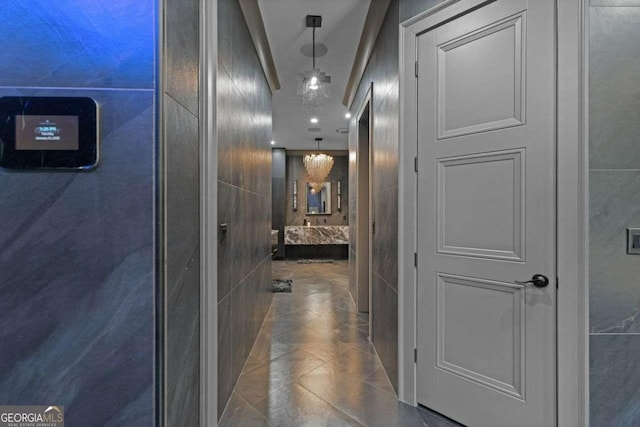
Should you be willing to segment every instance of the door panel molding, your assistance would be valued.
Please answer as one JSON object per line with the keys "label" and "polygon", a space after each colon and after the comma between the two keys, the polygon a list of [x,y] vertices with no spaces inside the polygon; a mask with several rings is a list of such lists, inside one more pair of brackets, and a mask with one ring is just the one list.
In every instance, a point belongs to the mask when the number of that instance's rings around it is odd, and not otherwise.
{"label": "door panel molding", "polygon": [[[524,57],[526,25],[526,13],[523,11],[488,25],[483,28],[462,35],[438,45],[438,101],[437,140],[518,126],[525,124],[525,86],[522,82],[526,82]],[[497,37],[499,33],[513,28],[513,76],[496,76],[496,70],[485,70],[485,74],[479,75],[478,69],[463,69],[461,74],[467,71],[467,75],[458,76],[457,81],[471,78],[482,81],[485,85],[493,77],[500,81],[495,84],[502,84],[513,89],[510,99],[505,100],[505,115],[501,118],[497,117],[478,123],[455,127],[451,128],[447,126],[448,112],[447,94],[448,89],[464,91],[455,80],[451,85],[451,89],[447,84],[447,54],[459,48],[473,49],[470,44],[483,41],[492,36]],[[486,101],[484,97],[478,97],[480,102]],[[500,64],[493,64],[497,69]]]}
{"label": "door panel molding", "polygon": [[[436,253],[460,256],[468,256],[488,259],[525,262],[525,202],[526,198],[525,189],[525,148],[520,149],[467,155],[438,159],[436,163],[437,172],[437,224],[438,236]],[[513,188],[508,189],[513,197],[512,203],[504,209],[511,209],[510,222],[503,218],[492,218],[492,224],[488,224],[480,229],[467,229],[464,224],[470,222],[465,220],[464,216],[472,215],[492,201],[465,197],[470,206],[459,206],[450,210],[460,211],[463,217],[457,225],[448,213],[447,192],[447,168],[452,169],[457,166],[465,166],[485,164],[486,171],[476,171],[467,179],[472,180],[478,178],[478,172],[493,176],[491,183],[495,191],[500,191],[499,185],[510,183],[498,178],[500,170],[489,170],[487,164],[510,163],[511,171],[505,172],[511,175],[503,178],[511,178],[514,183]],[[495,247],[482,246],[476,241],[491,237],[495,239],[497,234],[500,230],[511,233],[510,241],[506,247],[506,242],[494,242]],[[476,236],[475,244],[469,241],[465,246],[462,239],[473,237],[473,232],[480,233],[484,236]],[[455,233],[457,243],[449,241],[449,235]],[[464,182],[457,182],[458,188],[465,188]],[[454,222],[450,227],[447,222]],[[463,177],[457,181],[465,181]],[[458,205],[463,202],[459,200]]]}
{"label": "door panel molding", "polygon": [[[487,387],[524,401],[525,379],[525,294],[523,286],[499,281],[442,273],[437,273],[437,315],[436,367]],[[484,322],[504,323],[509,321],[506,315],[495,310],[488,303],[492,293],[503,300],[510,299],[512,306],[511,321],[513,325],[511,336],[503,336],[505,356],[511,350],[510,360],[498,360],[490,361],[491,366],[478,366],[478,354],[487,340],[479,337],[474,343],[456,342],[455,336],[450,339],[447,335],[452,334],[459,328],[473,328]],[[447,326],[447,299],[464,298],[464,287],[480,292],[469,292],[468,301],[478,313],[476,324]],[[510,362],[508,369],[501,372],[502,378],[497,378],[496,371],[500,362]],[[459,351],[465,345],[473,348],[461,350],[458,355],[453,354],[456,350],[448,347],[458,347]],[[447,298],[447,287],[460,287],[457,291],[451,292]],[[455,312],[450,316],[456,318]],[[470,359],[465,362],[464,357]],[[486,307],[481,307],[484,302]],[[486,308],[481,313],[481,308]]]}

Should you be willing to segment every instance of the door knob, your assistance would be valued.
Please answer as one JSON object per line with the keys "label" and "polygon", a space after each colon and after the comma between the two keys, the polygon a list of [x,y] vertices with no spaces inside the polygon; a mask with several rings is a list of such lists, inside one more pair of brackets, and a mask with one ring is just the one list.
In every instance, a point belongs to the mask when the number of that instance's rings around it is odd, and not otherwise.
{"label": "door knob", "polygon": [[530,283],[534,285],[535,287],[542,288],[546,287],[549,283],[549,279],[544,275],[540,274],[536,274],[534,275],[533,275],[532,279],[528,281],[516,281],[514,282],[521,285],[525,285]]}

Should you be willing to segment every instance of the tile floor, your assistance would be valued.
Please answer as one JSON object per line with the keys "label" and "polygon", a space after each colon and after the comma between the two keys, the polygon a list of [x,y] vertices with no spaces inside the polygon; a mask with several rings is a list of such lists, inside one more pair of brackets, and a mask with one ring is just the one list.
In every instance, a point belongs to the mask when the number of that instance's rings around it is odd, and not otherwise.
{"label": "tile floor", "polygon": [[261,426],[378,426],[382,427],[405,426],[453,427],[457,425],[423,409],[417,409],[399,402],[374,349],[368,340],[368,315],[357,312],[348,291],[348,262],[300,264],[294,261],[273,261],[273,278],[293,278],[293,293],[274,293],[273,303],[220,422],[220,426],[248,427]]}

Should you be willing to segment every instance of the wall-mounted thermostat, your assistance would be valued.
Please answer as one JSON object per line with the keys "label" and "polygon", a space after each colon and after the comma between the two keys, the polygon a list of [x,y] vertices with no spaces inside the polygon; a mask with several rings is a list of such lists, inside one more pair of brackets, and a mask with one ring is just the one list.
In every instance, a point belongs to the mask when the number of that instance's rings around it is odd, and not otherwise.
{"label": "wall-mounted thermostat", "polygon": [[99,158],[98,143],[98,108],[94,99],[83,97],[2,97],[0,101],[0,166],[4,168],[22,170],[47,169],[90,169],[96,166]]}
{"label": "wall-mounted thermostat", "polygon": [[640,255],[640,228],[627,228],[627,253],[630,254]]}

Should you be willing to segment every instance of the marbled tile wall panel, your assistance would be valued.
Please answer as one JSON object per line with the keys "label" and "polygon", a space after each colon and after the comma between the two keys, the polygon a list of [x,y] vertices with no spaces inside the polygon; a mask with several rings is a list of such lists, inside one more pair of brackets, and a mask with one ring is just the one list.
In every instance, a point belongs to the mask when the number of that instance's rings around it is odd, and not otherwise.
{"label": "marbled tile wall panel", "polygon": [[398,295],[396,291],[386,283],[375,271],[372,275],[372,293],[371,332],[372,330],[371,340],[373,343],[390,380],[395,390],[397,390],[398,366]]}
{"label": "marbled tile wall panel", "polygon": [[590,335],[590,426],[599,426],[634,427],[640,425],[640,363],[638,363],[638,355],[640,351],[640,335],[632,334]]}
{"label": "marbled tile wall panel", "polygon": [[399,113],[398,108],[399,86],[398,79],[391,88],[391,89],[381,101],[375,104],[373,113],[374,119],[373,133],[374,137],[373,142],[374,151],[373,160],[374,169],[373,178],[373,191],[378,192],[398,185],[398,163]]}
{"label": "marbled tile wall panel", "polygon": [[400,23],[424,11],[429,9],[434,6],[443,1],[444,0],[400,0]]}
{"label": "marbled tile wall panel", "polygon": [[640,133],[640,121],[638,117],[640,110],[640,80],[638,72],[640,68],[640,7],[591,7],[590,12],[590,65],[590,168],[595,169],[640,169],[640,148],[638,148],[638,137]]}
{"label": "marbled tile wall panel", "polygon": [[166,300],[166,317],[165,321],[166,337],[166,411],[168,425],[195,426],[199,425],[200,367],[199,353],[200,343],[200,261],[199,257],[200,233],[200,196],[198,95],[199,87],[199,0],[166,0],[164,12],[164,44],[163,68],[166,80],[165,91],[163,95],[164,115],[165,194]]}
{"label": "marbled tile wall panel", "polygon": [[[327,180],[331,182],[331,215],[306,215],[307,206],[306,201],[306,185],[310,180],[303,163],[303,156],[297,155],[288,155],[286,176],[287,186],[286,220],[285,225],[291,226],[304,225],[304,220],[308,219],[312,225],[348,225],[350,188],[349,183],[349,172],[348,165],[349,161],[347,156],[334,156],[334,165]],[[294,212],[292,202],[293,180],[297,180],[298,190],[298,210]],[[341,211],[337,211],[337,181],[341,179]]]}
{"label": "marbled tile wall panel", "polygon": [[270,200],[236,187],[220,182],[218,186],[219,224],[227,224],[227,232],[219,231],[218,256],[219,267],[218,272],[218,300],[220,301],[258,265],[262,260],[270,255],[270,234],[271,230],[270,211]]}
{"label": "marbled tile wall panel", "polygon": [[168,96],[165,96],[164,122],[165,126],[166,190],[166,211],[165,215],[167,256],[166,264],[167,282],[169,286],[176,285],[194,251],[199,245],[200,222],[199,183],[199,158],[198,119],[188,110]]}
{"label": "marbled tile wall panel", "polygon": [[640,76],[637,72],[640,52],[637,47],[640,43],[640,6],[639,2],[619,0],[592,0],[589,11],[590,31],[590,225],[590,358],[590,411],[591,425],[610,425],[631,426],[640,424],[640,414],[637,408],[640,395],[640,362],[637,357],[640,327],[639,291],[640,257],[626,254],[626,227],[640,227],[640,147],[637,142],[640,131],[637,121],[640,105],[637,95],[640,91]]}
{"label": "marbled tile wall panel", "polygon": [[58,1],[40,0],[7,0],[2,3],[0,20],[3,24],[0,33],[0,44],[3,48],[1,62],[5,65],[0,76],[0,87],[72,87],[95,88],[154,88],[154,59],[156,31],[155,1],[117,0],[106,2],[99,0],[62,0]]}
{"label": "marbled tile wall panel", "polygon": [[218,314],[220,318],[218,326],[218,346],[219,350],[218,373],[218,414],[221,415],[230,397],[236,381],[246,361],[271,304],[271,258],[265,258],[257,267],[222,300],[218,304]]}
{"label": "marbled tile wall panel", "polygon": [[[397,248],[398,226],[398,87],[398,62],[399,58],[398,45],[398,33],[400,0],[393,0],[390,5],[367,67],[359,85],[351,110],[354,117],[351,124],[353,130],[355,125],[355,112],[359,109],[370,86],[373,82],[373,192],[373,217],[376,224],[376,231],[372,244],[372,260],[373,282],[372,287],[373,315],[371,339],[375,346],[391,381],[397,387],[397,273],[398,269]],[[353,243],[350,248],[353,252],[350,259],[354,261],[359,255],[358,250]],[[356,141],[351,137],[350,146],[350,155],[355,155]],[[355,216],[351,223],[353,232],[355,221]],[[350,178],[355,181],[355,175]]]}
{"label": "marbled tile wall panel", "polygon": [[[0,341],[7,343],[0,353],[0,401],[4,404],[39,404],[52,401],[65,406],[68,425],[121,425],[150,426],[154,424],[154,146],[154,91],[84,90],[36,90],[2,89],[4,96],[91,96],[101,105],[101,164],[92,172],[28,172],[14,173],[0,170],[0,188],[4,189],[0,202],[0,215],[5,225],[0,232],[0,269],[2,273],[0,311]],[[48,380],[42,381],[44,371]]]}
{"label": "marbled tile wall panel", "polygon": [[[271,190],[271,150],[270,146],[271,134],[271,96],[269,90],[260,90],[255,92],[260,99],[249,103],[229,73],[220,68],[218,79],[218,138],[219,142],[218,175],[220,181],[269,198]],[[267,85],[263,75],[258,75],[261,85]]]}
{"label": "marbled tile wall panel", "polygon": [[164,28],[165,46],[164,54],[165,84],[165,91],[179,103],[193,114],[197,117],[199,108],[198,102],[199,96],[199,2],[195,0],[165,0],[165,7]]}
{"label": "marbled tile wall panel", "polygon": [[381,191],[374,193],[374,220],[376,224],[376,230],[372,237],[372,270],[382,278],[390,286],[397,291],[398,273],[398,262],[397,258],[398,250],[398,186],[387,188]]}
{"label": "marbled tile wall panel", "polygon": [[241,217],[246,212],[240,211],[242,191],[230,185],[218,183],[218,223],[227,225],[227,231],[218,230],[218,302],[222,301],[229,293],[234,285],[239,283],[248,267],[244,265],[247,261],[248,255],[248,246],[244,245],[248,236]]}
{"label": "marbled tile wall panel", "polygon": [[193,253],[180,278],[176,283],[167,283],[167,350],[166,354],[167,426],[179,426],[190,427],[199,425],[200,328],[200,254],[198,245]]}
{"label": "marbled tile wall panel", "polygon": [[232,393],[236,378],[232,376],[233,357],[232,346],[232,329],[231,306],[231,293],[228,293],[222,300],[218,302],[218,403],[217,408],[219,417],[221,415]]}
{"label": "marbled tile wall panel", "polygon": [[359,85],[351,107],[351,111],[355,119],[355,114],[360,106],[370,87],[370,85],[373,81],[373,100],[374,108],[384,99],[396,83],[399,77],[399,53],[398,49],[399,37],[399,15],[399,0],[392,0],[386,16],[375,44],[369,61]]}
{"label": "marbled tile wall panel", "polygon": [[238,378],[250,351],[250,345],[249,340],[251,338],[247,332],[249,328],[249,317],[251,314],[248,309],[249,296],[247,294],[247,288],[249,283],[252,279],[252,275],[250,275],[231,291],[231,315],[232,345],[231,349],[232,357],[231,372],[232,378]]}
{"label": "marbled tile wall panel", "polygon": [[640,171],[592,170],[590,175],[590,332],[640,332],[640,308],[638,304],[640,300],[640,255],[627,255],[626,228],[640,228]]}
{"label": "marbled tile wall panel", "polygon": [[224,69],[219,69],[217,82],[218,124],[218,179],[224,182],[238,186],[241,179],[241,171],[235,160],[240,158],[239,152],[242,153],[245,143],[245,139],[238,131],[245,128],[249,120],[246,116],[243,98],[237,89],[228,73]]}
{"label": "marbled tile wall panel", "polygon": [[219,386],[218,412],[220,416],[249,353],[271,300],[270,286],[272,207],[271,144],[271,94],[237,0],[219,0],[218,5],[219,62],[218,77],[218,219],[220,224],[228,224],[226,233],[219,231],[218,256]]}
{"label": "marbled tile wall panel", "polygon": [[262,81],[265,77],[240,7],[238,0],[220,0],[218,4],[219,42],[219,64],[232,78],[248,104],[250,109],[258,111],[263,114],[265,119],[270,120],[271,113],[269,108],[265,110],[264,97],[266,92],[270,93],[269,85],[264,86]]}

